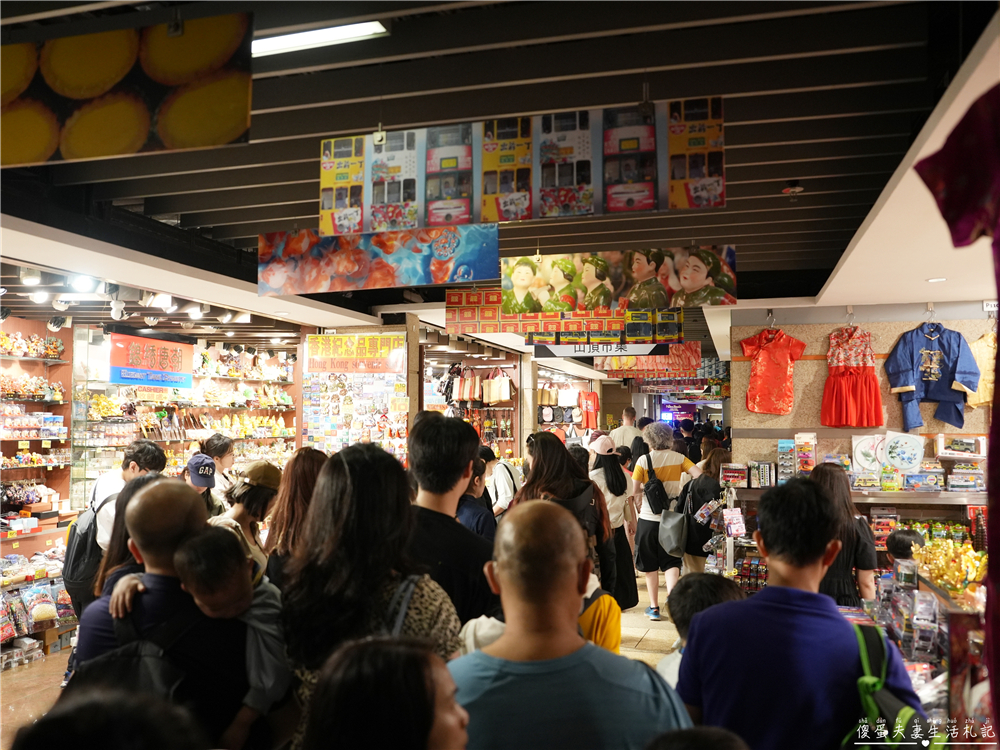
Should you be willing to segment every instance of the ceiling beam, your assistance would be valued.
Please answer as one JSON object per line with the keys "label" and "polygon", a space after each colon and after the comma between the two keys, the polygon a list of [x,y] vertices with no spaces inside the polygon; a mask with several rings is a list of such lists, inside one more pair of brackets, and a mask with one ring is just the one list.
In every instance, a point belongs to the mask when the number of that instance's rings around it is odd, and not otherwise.
{"label": "ceiling beam", "polygon": [[247,223],[254,221],[277,219],[318,218],[319,200],[313,200],[304,202],[240,209],[231,209],[216,211],[204,211],[181,214],[179,223],[180,227],[216,227],[231,224]]}
{"label": "ceiling beam", "polygon": [[318,175],[316,181],[309,183],[291,184],[273,187],[258,187],[217,191],[209,193],[191,193],[147,198],[144,203],[144,212],[150,216],[168,215],[188,212],[302,202],[316,198],[319,194],[319,182]]}

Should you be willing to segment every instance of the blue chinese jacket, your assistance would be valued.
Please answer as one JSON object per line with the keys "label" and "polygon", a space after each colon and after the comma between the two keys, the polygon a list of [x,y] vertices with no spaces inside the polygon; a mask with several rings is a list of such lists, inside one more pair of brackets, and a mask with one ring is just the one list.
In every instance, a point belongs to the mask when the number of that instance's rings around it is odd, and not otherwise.
{"label": "blue chinese jacket", "polygon": [[919,402],[939,402],[935,415],[937,419],[960,428],[964,425],[964,406],[967,395],[976,393],[980,376],[980,372],[968,344],[962,335],[937,323],[927,323],[902,335],[886,360],[885,367],[892,393],[897,393],[902,404],[904,430],[908,431],[923,424],[919,409]]}

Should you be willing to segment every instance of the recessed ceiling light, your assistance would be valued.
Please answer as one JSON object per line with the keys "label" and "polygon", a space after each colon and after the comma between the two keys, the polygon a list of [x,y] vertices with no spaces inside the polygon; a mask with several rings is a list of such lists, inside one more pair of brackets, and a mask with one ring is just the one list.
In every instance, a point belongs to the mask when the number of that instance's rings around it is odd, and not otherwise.
{"label": "recessed ceiling light", "polygon": [[169,308],[173,307],[172,295],[159,293],[155,295],[152,300],[151,305],[169,312]]}
{"label": "recessed ceiling light", "polygon": [[330,27],[254,40],[251,47],[253,57],[257,57],[315,48],[370,38],[387,33],[387,29],[378,20]]}
{"label": "recessed ceiling light", "polygon": [[72,287],[77,291],[82,293],[91,292],[96,285],[96,281],[92,277],[81,275],[75,277],[71,283]]}
{"label": "recessed ceiling light", "polygon": [[287,311],[277,311],[273,313],[275,314],[274,315],[282,317],[287,317],[290,313]]}
{"label": "recessed ceiling light", "polygon": [[24,267],[21,267],[19,273],[19,278],[22,284],[28,286],[34,286],[41,283],[41,272],[36,269]]}
{"label": "recessed ceiling light", "polygon": [[942,277],[938,277],[936,278],[927,279],[928,284],[929,283],[936,283],[943,282],[947,281],[947,279]]}
{"label": "recessed ceiling light", "polygon": [[234,332],[232,331],[228,331],[224,334],[228,337],[232,337],[234,334]]}

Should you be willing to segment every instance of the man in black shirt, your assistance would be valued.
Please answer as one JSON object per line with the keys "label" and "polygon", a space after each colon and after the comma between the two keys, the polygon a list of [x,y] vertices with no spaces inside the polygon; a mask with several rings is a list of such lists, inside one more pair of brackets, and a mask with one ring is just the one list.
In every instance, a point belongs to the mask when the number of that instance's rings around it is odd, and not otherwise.
{"label": "man in black shirt", "polygon": [[448,418],[436,413],[423,413],[411,430],[408,442],[409,464],[418,481],[418,494],[413,508],[414,526],[409,553],[450,596],[462,623],[483,615],[499,616],[501,612],[499,598],[490,590],[483,567],[493,556],[490,542],[465,528],[456,519],[458,502],[468,485],[473,472],[472,464],[478,454],[479,438],[472,426],[460,419]]}
{"label": "man in black shirt", "polygon": [[[214,747],[240,709],[249,687],[246,672],[246,624],[236,619],[211,619],[201,614],[191,596],[183,591],[173,563],[174,553],[183,541],[205,528],[207,520],[206,504],[195,491],[179,480],[163,480],[143,489],[129,502],[126,511],[126,524],[130,538],[128,544],[137,561],[145,565],[144,593],[135,599],[131,615],[141,635],[183,613],[190,613],[195,623],[167,652],[168,660],[186,674],[175,694],[175,701],[189,707]],[[76,658],[79,665],[119,647],[109,609],[110,594],[102,597],[86,608],[80,620]],[[247,747],[260,747],[266,738],[252,735]]]}
{"label": "man in black shirt", "polygon": [[694,435],[695,426],[693,420],[689,419],[684,419],[679,422],[679,427],[688,448],[687,458],[695,464],[702,460],[701,451],[701,437]]}

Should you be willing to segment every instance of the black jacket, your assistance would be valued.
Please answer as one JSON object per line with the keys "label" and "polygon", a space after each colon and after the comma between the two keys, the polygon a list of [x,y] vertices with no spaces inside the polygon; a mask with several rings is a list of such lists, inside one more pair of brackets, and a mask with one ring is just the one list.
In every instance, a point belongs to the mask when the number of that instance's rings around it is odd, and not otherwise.
{"label": "black jacket", "polygon": [[722,491],[720,483],[708,474],[703,474],[686,484],[682,490],[678,510],[684,511],[688,517],[688,536],[685,552],[693,556],[707,557],[709,553],[703,550],[703,545],[711,539],[714,533],[711,527],[711,522],[700,524],[693,517],[702,506],[719,497]]}
{"label": "black jacket", "polygon": [[594,565],[594,571],[601,583],[601,588],[607,591],[614,591],[617,576],[613,533],[605,536],[601,523],[595,497],[596,485],[590,480],[577,483],[573,490],[578,493],[572,498],[564,500],[549,496],[545,498],[563,506],[575,516],[587,534],[588,554]]}

